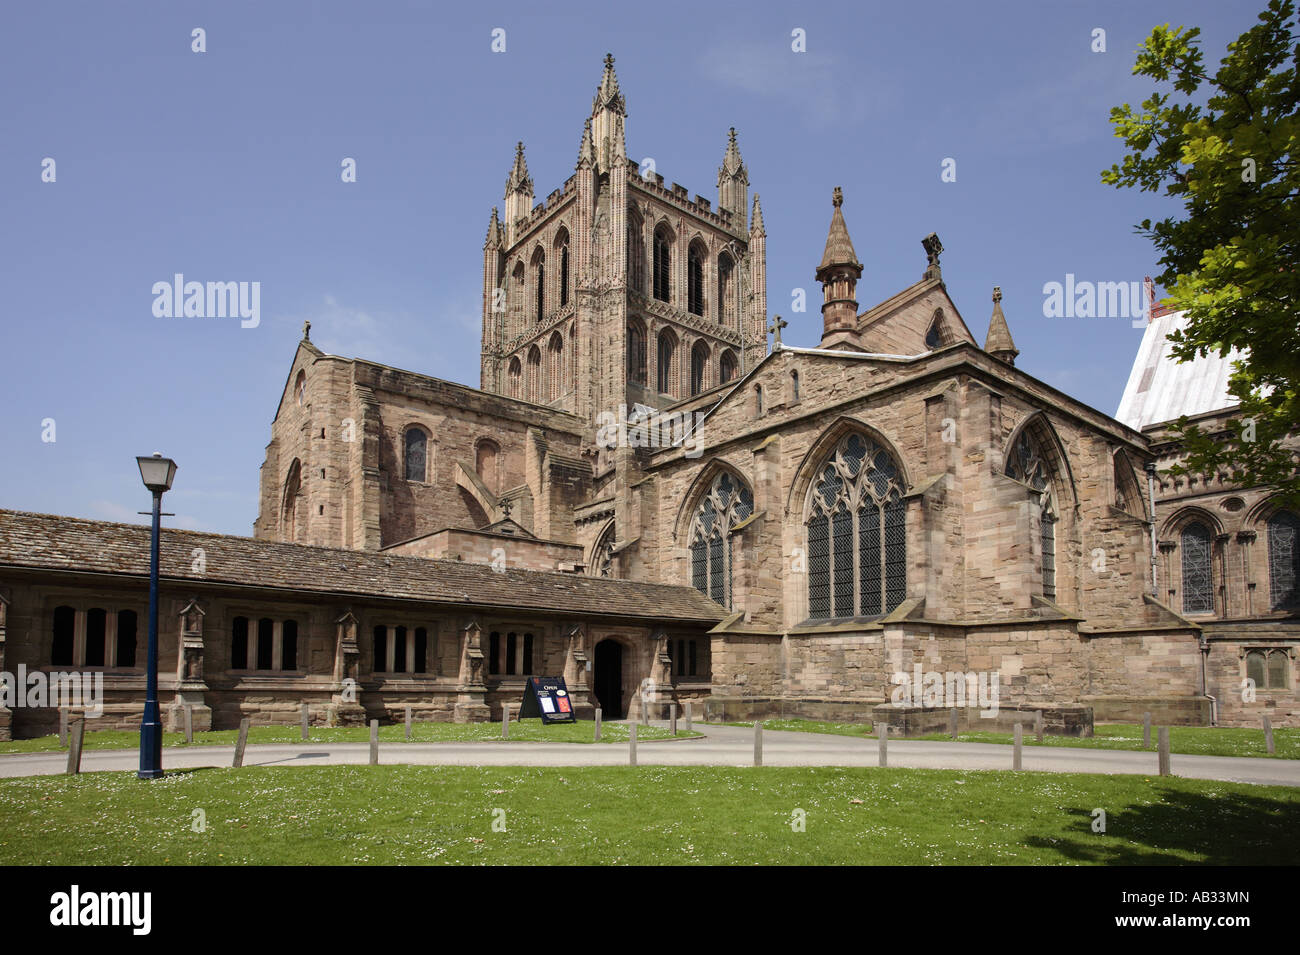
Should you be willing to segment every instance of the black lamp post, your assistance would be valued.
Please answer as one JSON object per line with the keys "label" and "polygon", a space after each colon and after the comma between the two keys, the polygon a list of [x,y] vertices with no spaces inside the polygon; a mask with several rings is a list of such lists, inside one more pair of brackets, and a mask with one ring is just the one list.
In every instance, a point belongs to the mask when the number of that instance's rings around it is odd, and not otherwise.
{"label": "black lamp post", "polygon": [[146,699],[141,727],[139,777],[144,780],[163,776],[161,760],[162,730],[157,686],[158,664],[158,591],[161,502],[163,493],[170,489],[177,467],[174,461],[155,452],[151,457],[139,456],[137,460],[143,482],[153,495],[150,573],[150,584]]}

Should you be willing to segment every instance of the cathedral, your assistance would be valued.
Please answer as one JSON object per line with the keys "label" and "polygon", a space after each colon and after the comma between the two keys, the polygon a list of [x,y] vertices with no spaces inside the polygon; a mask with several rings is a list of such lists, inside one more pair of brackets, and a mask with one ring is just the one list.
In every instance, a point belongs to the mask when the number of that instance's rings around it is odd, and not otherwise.
{"label": "cathedral", "polygon": [[[800,717],[889,723],[905,735],[946,727],[952,706],[968,728],[1002,728],[1041,712],[1049,732],[1090,734],[1094,721],[1142,719],[1188,725],[1300,724],[1297,678],[1299,521],[1261,489],[1234,488],[1217,475],[1188,483],[1160,474],[1179,454],[1166,429],[1181,414],[1227,420],[1224,367],[1169,362],[1164,339],[1179,317],[1154,311],[1117,417],[1096,410],[1022,371],[999,288],[994,287],[982,344],[947,292],[937,234],[922,238],[917,280],[864,310],[855,295],[863,269],[849,232],[852,192],[832,189],[825,249],[808,267],[823,291],[818,347],[789,347],[766,303],[766,228],[735,129],[726,134],[713,201],[641,168],[627,156],[627,107],[608,56],[568,179],[538,202],[521,142],[483,242],[481,371],[477,388],[317,349],[306,326],[288,369],[260,475],[260,504],[252,538],[165,529],[162,538],[161,693],[169,725],[189,706],[197,728],[295,722],[304,703],[315,724],[352,725],[368,719],[483,720],[520,701],[527,675],[563,676],[581,715],[658,716],[689,701],[704,718]],[[0,669],[104,672],[106,704],[97,725],[135,728],[141,711],[149,548],[147,527],[0,510]],[[54,730],[55,711],[0,707],[0,733],[26,737]],[[952,698],[974,684],[998,688],[994,707]],[[914,678],[918,692],[900,706],[896,689]]]}

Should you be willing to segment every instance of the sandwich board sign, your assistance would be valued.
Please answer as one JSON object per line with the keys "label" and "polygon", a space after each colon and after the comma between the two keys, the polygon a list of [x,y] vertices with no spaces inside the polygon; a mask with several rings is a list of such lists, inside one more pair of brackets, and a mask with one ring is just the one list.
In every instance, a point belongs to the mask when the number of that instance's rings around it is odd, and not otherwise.
{"label": "sandwich board sign", "polygon": [[519,718],[541,718],[544,724],[560,722],[576,722],[576,715],[563,678],[528,677]]}

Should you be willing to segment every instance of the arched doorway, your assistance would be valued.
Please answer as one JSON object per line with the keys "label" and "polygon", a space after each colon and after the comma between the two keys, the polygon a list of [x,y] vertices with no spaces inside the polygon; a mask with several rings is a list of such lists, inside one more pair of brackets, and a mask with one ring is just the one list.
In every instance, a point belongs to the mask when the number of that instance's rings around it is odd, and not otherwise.
{"label": "arched doorway", "polygon": [[596,644],[594,654],[594,674],[593,689],[604,718],[611,719],[622,719],[625,715],[622,680],[623,660],[623,649],[621,644],[612,639],[605,639]]}

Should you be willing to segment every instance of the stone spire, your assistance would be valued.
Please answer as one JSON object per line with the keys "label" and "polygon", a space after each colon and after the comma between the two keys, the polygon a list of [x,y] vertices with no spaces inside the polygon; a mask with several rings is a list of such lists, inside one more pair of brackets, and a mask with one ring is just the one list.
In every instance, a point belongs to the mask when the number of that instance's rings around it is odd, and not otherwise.
{"label": "stone spire", "polygon": [[524,188],[531,194],[533,186],[528,170],[524,153],[524,146],[521,140],[517,145],[516,154],[505,188],[505,193],[507,197],[514,191]]}
{"label": "stone spire", "polygon": [[823,285],[824,301],[822,308],[824,326],[823,339],[835,332],[856,332],[858,302],[855,297],[856,281],[862,276],[863,266],[858,260],[841,211],[844,195],[838,185],[833,192],[833,213],[823,258],[816,272],[816,279]]}
{"label": "stone spire", "polygon": [[522,141],[517,143],[516,155],[505,188],[505,238],[504,245],[508,247],[514,243],[516,236],[515,228],[518,220],[526,216],[531,212],[533,201],[533,182],[529,175],[524,154],[524,147]]}
{"label": "stone spire", "polygon": [[578,165],[580,166],[585,162],[594,166],[596,159],[595,149],[592,138],[591,121],[590,116],[585,123],[581,141],[578,159]]}
{"label": "stone spire", "polygon": [[499,220],[497,207],[493,206],[485,241],[485,249],[501,248],[503,238],[500,220]]}
{"label": "stone spire", "polygon": [[[747,189],[749,182],[746,168],[738,148],[736,132],[733,126],[729,131],[729,137],[723,163],[719,169],[717,179],[719,208],[728,210],[736,217],[742,217],[746,210]],[[744,224],[742,220],[737,225],[738,231],[743,231]]]}
{"label": "stone spire", "polygon": [[843,201],[842,189],[838,186],[833,189],[833,213],[823,257],[818,268],[818,278],[820,282],[822,271],[836,267],[845,267],[856,269],[859,278],[864,268],[857,258],[841,209]]}
{"label": "stone spire", "polygon": [[985,344],[983,349],[994,357],[1013,366],[1019,351],[1015,346],[1000,304],[1002,295],[1000,287],[994,287],[992,297],[993,309]]}
{"label": "stone spire", "polygon": [[750,231],[751,236],[764,236],[766,235],[761,208],[759,194],[754,194]]}
{"label": "stone spire", "polygon": [[614,70],[614,59],[612,54],[607,53],[604,62],[604,70],[600,84],[593,100],[593,115],[604,109],[609,109],[626,117],[626,106],[624,98],[620,91],[616,74]]}
{"label": "stone spire", "polygon": [[613,67],[614,58],[608,53],[605,58],[603,75],[594,97],[591,119],[592,139],[599,173],[607,173],[611,164],[623,162],[625,156],[624,135],[624,124],[627,114],[625,100],[619,89],[618,81]]}

